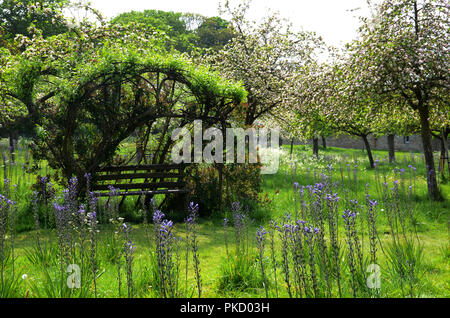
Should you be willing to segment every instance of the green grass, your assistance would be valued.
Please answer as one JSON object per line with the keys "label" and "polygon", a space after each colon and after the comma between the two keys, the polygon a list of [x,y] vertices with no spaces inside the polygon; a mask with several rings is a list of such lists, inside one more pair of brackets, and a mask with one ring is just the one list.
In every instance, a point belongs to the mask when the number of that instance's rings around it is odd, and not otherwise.
{"label": "green grass", "polygon": [[[295,213],[294,203],[293,182],[305,185],[319,181],[319,174],[330,162],[334,167],[333,180],[340,181],[339,165],[343,166],[345,183],[349,182],[345,164],[358,165],[358,178],[356,191],[354,185],[347,195],[363,203],[365,199],[365,185],[369,182],[372,197],[381,202],[381,193],[375,186],[376,177],[385,175],[390,185],[395,178],[393,169],[407,168],[410,163],[417,168],[417,173],[415,194],[413,198],[415,223],[420,244],[415,245],[423,247],[423,255],[420,267],[420,280],[415,287],[414,297],[450,297],[450,243],[449,239],[450,183],[440,182],[441,193],[446,200],[439,202],[428,201],[425,176],[425,167],[420,154],[414,154],[414,163],[411,153],[397,152],[397,164],[392,165],[385,163],[378,168],[377,172],[368,168],[368,162],[361,150],[330,148],[322,152],[319,160],[312,159],[310,146],[296,146],[292,160],[286,150],[281,159],[280,171],[275,175],[268,175],[263,178],[263,191],[271,201],[267,206],[257,208],[251,214],[265,213],[265,220],[279,219],[286,213]],[[199,228],[200,264],[203,283],[203,297],[264,297],[265,293],[256,262],[256,250],[252,249],[249,255],[249,264],[237,264],[249,272],[254,267],[255,273],[246,273],[245,288],[236,288],[240,284],[223,278],[227,271],[224,267],[233,265],[224,261],[226,257],[222,219],[218,217],[200,220]],[[45,292],[46,276],[39,262],[31,263],[26,254],[35,246],[35,231],[25,231],[17,234],[15,240],[15,271],[18,278],[14,290],[15,297],[44,297],[51,292]],[[137,297],[156,297],[151,277],[151,262],[146,232],[142,224],[134,224],[131,236],[136,246],[134,266],[134,274]],[[17,183],[17,196],[19,204],[17,225],[19,231],[33,229],[30,205],[30,186],[34,179],[27,174],[23,175],[20,169],[26,158],[22,152],[18,159],[18,165],[7,174],[12,177],[12,184]],[[118,297],[117,267],[108,259],[107,239],[110,228],[101,225],[99,237],[100,276],[98,282],[98,297]],[[380,211],[378,227],[384,250],[379,252],[379,262],[382,269],[382,297],[400,297],[404,296],[395,276],[395,271],[389,269],[388,252],[391,235],[386,219]],[[48,272],[51,277],[56,277],[58,269],[54,253],[49,250]],[[288,297],[282,277],[282,269],[277,267],[279,297]],[[273,267],[268,266],[267,274],[269,278],[269,293],[273,298],[275,294]],[[56,241],[54,230],[40,230],[40,237],[47,242]],[[190,268],[188,280],[188,295],[195,295],[195,279]],[[185,237],[185,229],[183,224],[176,224],[175,234],[180,237]],[[373,156],[381,162],[388,156],[386,151],[375,151]],[[181,288],[184,288],[184,255],[181,255]],[[41,175],[48,170],[45,163],[41,163],[39,168],[32,173]],[[249,231],[250,242],[254,242],[254,234],[259,224],[253,224]],[[125,276],[123,270],[121,297],[126,295]],[[364,232],[363,249],[368,252],[367,232]],[[228,236],[231,251],[233,234],[229,231]],[[224,288],[224,282],[228,282],[233,288]],[[266,252],[267,264],[269,264],[269,251],[267,247]],[[127,211],[134,215],[139,215],[137,211]],[[406,177],[404,181],[406,186],[410,180]],[[92,285],[88,294],[92,297]],[[24,274],[28,275],[26,279],[21,278]],[[3,180],[3,170],[0,176]],[[351,297],[351,293],[344,296]],[[131,210],[132,204],[128,204]]]}

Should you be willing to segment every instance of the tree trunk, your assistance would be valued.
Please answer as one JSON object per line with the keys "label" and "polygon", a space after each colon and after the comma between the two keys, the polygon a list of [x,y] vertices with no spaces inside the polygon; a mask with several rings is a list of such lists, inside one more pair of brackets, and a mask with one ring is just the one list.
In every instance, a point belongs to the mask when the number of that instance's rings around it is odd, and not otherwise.
{"label": "tree trunk", "polygon": [[425,105],[421,107],[418,107],[420,117],[421,125],[421,135],[423,144],[423,148],[424,156],[427,168],[427,177],[428,191],[429,195],[432,200],[440,200],[441,196],[438,188],[436,176],[435,165],[433,155],[432,141],[432,137],[430,128],[429,123],[429,112]]}
{"label": "tree trunk", "polygon": [[294,138],[291,139],[290,154],[291,159],[293,155],[294,142]]}
{"label": "tree trunk", "polygon": [[327,148],[326,139],[323,135],[322,138],[322,144],[324,149],[326,150]]}
{"label": "tree trunk", "polygon": [[368,155],[370,166],[371,169],[375,168],[374,160],[373,157],[371,147],[369,141],[367,137],[367,135],[362,135],[364,136],[361,136],[364,142],[365,147]]}
{"label": "tree trunk", "polygon": [[444,175],[445,177],[445,165],[447,161],[448,170],[449,174],[450,177],[450,169],[448,152],[447,145],[447,133],[446,135],[445,131],[442,131],[440,135],[441,147],[440,165],[439,169],[443,177]]}
{"label": "tree trunk", "polygon": [[318,159],[319,153],[319,139],[317,138],[313,138],[313,155],[317,157]]}
{"label": "tree trunk", "polygon": [[[224,170],[224,165],[223,163],[225,159],[224,157],[224,153],[222,153],[222,162],[220,163],[218,163],[219,183],[219,210],[222,214],[223,212],[223,179],[224,173],[223,168]],[[223,135],[226,135],[226,122],[227,121],[223,120],[221,122],[221,130]]]}
{"label": "tree trunk", "polygon": [[394,163],[396,161],[395,156],[395,135],[391,134],[389,134],[387,138],[388,138],[388,142],[389,156],[389,161],[390,163]]}
{"label": "tree trunk", "polygon": [[445,149],[444,142],[442,134],[440,139],[439,139],[441,147],[440,161],[439,164],[439,170],[442,175],[444,175],[445,163]]}
{"label": "tree trunk", "polygon": [[447,132],[443,132],[443,140],[445,152],[445,158],[447,162],[447,167],[449,175],[450,178],[450,160],[448,148],[448,129]]}
{"label": "tree trunk", "polygon": [[11,163],[15,163],[15,148],[16,142],[18,138],[17,137],[17,132],[13,131],[10,131],[9,134],[9,147],[10,153]]}
{"label": "tree trunk", "polygon": [[219,182],[219,210],[222,214],[223,210],[223,172],[223,164],[221,163],[218,164]]}

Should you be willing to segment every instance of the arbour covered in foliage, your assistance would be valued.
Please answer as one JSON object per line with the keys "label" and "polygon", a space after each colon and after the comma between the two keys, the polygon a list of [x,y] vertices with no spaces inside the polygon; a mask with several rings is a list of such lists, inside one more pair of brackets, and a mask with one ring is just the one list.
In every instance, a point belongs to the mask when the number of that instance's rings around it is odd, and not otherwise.
{"label": "arbour covered in foliage", "polygon": [[[141,126],[147,126],[149,130],[162,125],[161,120],[173,118],[172,127],[179,127],[196,119],[202,119],[211,124],[227,116],[245,97],[246,91],[237,83],[222,79],[205,67],[197,67],[181,56],[164,53],[164,49],[158,49],[158,36],[149,37],[147,32],[138,32],[117,26],[106,25],[99,27],[87,24],[66,34],[45,39],[37,32],[32,39],[28,39],[27,48],[22,56],[10,57],[9,68],[2,73],[3,82],[2,93],[4,98],[23,104],[38,128],[35,154],[48,160],[51,166],[61,170],[67,179],[74,175],[82,179],[85,173],[95,172],[102,164],[111,160],[119,144]],[[157,159],[163,161],[171,146],[165,139],[166,143]]]}

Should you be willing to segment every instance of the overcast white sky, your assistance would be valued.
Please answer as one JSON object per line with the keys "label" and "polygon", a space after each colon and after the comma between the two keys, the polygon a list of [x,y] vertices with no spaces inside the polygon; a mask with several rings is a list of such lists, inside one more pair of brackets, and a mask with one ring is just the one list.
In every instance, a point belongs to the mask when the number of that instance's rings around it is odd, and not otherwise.
{"label": "overcast white sky", "polygon": [[[253,0],[251,8],[251,15],[252,19],[257,19],[263,17],[270,10],[280,12],[282,16],[291,20],[296,28],[315,32],[323,37],[328,44],[337,45],[350,41],[355,38],[357,29],[359,24],[358,16],[362,15],[367,16],[369,12],[366,0]],[[169,11],[188,12],[196,13],[208,16],[217,16],[219,0],[91,0],[92,5],[101,11],[105,16],[110,18],[124,12],[133,10],[140,11],[147,9],[153,9]],[[231,0],[232,3],[240,0]]]}

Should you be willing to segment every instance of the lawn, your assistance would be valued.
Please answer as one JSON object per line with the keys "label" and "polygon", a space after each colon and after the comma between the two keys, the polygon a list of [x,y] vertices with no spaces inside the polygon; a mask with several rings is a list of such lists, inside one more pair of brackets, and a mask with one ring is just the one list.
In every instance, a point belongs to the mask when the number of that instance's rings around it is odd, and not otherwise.
{"label": "lawn", "polygon": [[[356,297],[450,297],[450,243],[449,238],[450,184],[441,178],[440,186],[444,201],[432,202],[427,199],[424,161],[419,153],[397,153],[397,164],[388,164],[386,151],[375,151],[374,156],[379,161],[376,169],[370,170],[363,151],[335,148],[321,149],[320,159],[313,159],[309,146],[295,146],[293,155],[289,155],[289,147],[280,150],[281,164],[277,174],[263,176],[262,193],[269,200],[248,212],[242,234],[238,234],[236,222],[225,228],[223,224],[223,217],[234,218],[229,206],[227,214],[199,220],[196,230],[202,291],[201,297],[289,297],[290,292],[293,297],[308,293],[309,297],[352,297],[356,279]],[[36,231],[28,229],[34,228],[30,187],[37,175],[49,171],[44,162],[31,173],[25,173],[22,164],[30,160],[23,152],[18,155],[18,163],[7,172],[16,193],[18,203],[14,244],[14,270],[10,260],[5,262],[3,296],[24,297],[54,297],[65,296],[78,297],[128,297],[130,283],[132,297],[161,297],[155,256],[154,225],[130,222],[130,218],[125,219],[132,227],[129,237],[134,246],[130,268],[121,247],[124,239],[116,225],[99,224],[95,239],[96,279],[90,274],[89,251],[89,234],[83,244],[75,238],[73,248],[77,250],[84,246],[84,261],[85,285],[79,290],[67,290],[59,286],[68,276],[60,266],[61,254],[58,244],[58,232],[54,229],[39,230],[40,253],[37,248]],[[314,247],[311,260],[306,251],[304,284],[298,278],[292,248],[287,253],[288,260],[284,263],[283,230],[274,232],[274,249],[271,248],[270,221],[275,220],[280,226],[293,223],[286,220],[286,215],[302,215],[298,188],[324,182],[324,177],[341,199],[337,208],[340,275],[340,288],[336,283],[335,267],[328,222],[324,227],[325,252],[329,261],[328,266],[322,268],[319,240]],[[186,224],[174,224],[173,235],[183,240],[174,242],[172,279],[176,297],[197,297],[197,284],[191,248],[188,255],[188,268],[186,280]],[[369,259],[371,238],[367,221],[366,193],[376,202],[377,264],[380,268],[381,290],[372,290],[364,287],[371,274],[365,270],[371,263]],[[341,216],[346,208],[350,207],[350,200],[357,200],[360,206],[354,222],[362,255],[361,269],[355,258],[353,266],[357,268],[356,278],[353,277],[345,225]],[[391,228],[386,212],[389,208],[383,197],[383,181],[390,190],[398,179],[400,213],[405,219],[405,233],[401,231],[402,222]],[[269,233],[264,236],[265,248],[261,258],[256,245],[256,231],[262,225]],[[393,250],[402,248],[406,258],[397,259]],[[305,203],[312,207],[314,196],[305,195]],[[318,221],[305,212],[308,223]],[[12,242],[11,232],[6,237],[5,246]],[[122,258],[119,275],[117,255]],[[127,211],[135,215],[141,215],[142,211]],[[396,237],[400,239],[397,246],[392,243]],[[262,275],[261,260],[266,269]],[[290,278],[289,285],[286,280],[286,272]],[[299,183],[294,192],[294,182]],[[274,267],[272,250],[276,259]],[[5,178],[1,171],[0,178]]]}

